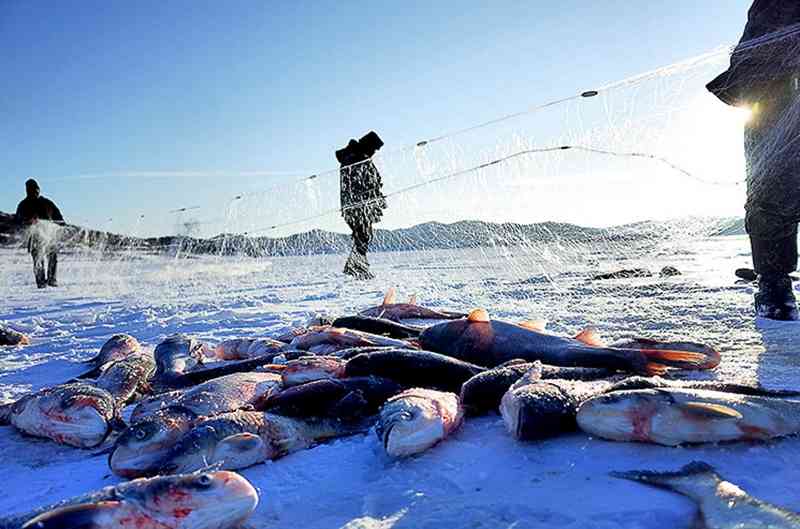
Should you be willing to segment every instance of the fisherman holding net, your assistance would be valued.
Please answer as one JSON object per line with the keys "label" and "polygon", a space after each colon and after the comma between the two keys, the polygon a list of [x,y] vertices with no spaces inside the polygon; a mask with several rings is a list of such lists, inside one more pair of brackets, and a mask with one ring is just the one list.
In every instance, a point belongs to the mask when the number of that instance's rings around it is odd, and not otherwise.
{"label": "fisherman holding net", "polygon": [[[26,229],[27,246],[33,260],[34,272],[37,287],[41,289],[48,285],[52,287],[57,286],[57,260],[59,229],[57,225],[64,225],[64,219],[58,207],[50,200],[40,195],[40,187],[34,179],[28,179],[26,183],[26,198],[19,203],[16,213],[16,221]],[[47,261],[47,270],[45,273],[45,261]]]}
{"label": "fisherman holding net", "polygon": [[729,69],[708,84],[708,89],[728,105],[750,107],[752,115],[746,127],[744,140],[747,176],[747,191],[745,225],[750,238],[754,269],[758,276],[758,291],[755,295],[755,309],[758,316],[778,320],[798,320],[798,311],[789,273],[797,269],[798,257],[797,237],[800,218],[800,0],[755,0],[748,13],[748,20],[742,37],[731,57]]}
{"label": "fisherman holding net", "polygon": [[373,131],[358,140],[351,139],[346,147],[335,152],[340,165],[340,191],[342,216],[352,231],[353,248],[344,268],[344,273],[359,279],[371,279],[375,276],[370,272],[367,254],[373,235],[373,223],[379,222],[387,206],[385,198],[382,193],[382,182],[381,177],[371,158],[384,144],[377,134]]}

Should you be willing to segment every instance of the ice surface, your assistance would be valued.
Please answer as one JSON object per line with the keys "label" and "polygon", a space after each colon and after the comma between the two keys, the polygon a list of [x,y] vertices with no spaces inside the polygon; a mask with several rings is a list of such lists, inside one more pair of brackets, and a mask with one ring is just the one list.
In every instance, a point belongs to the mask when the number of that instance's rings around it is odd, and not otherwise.
{"label": "ice surface", "polygon": [[[318,313],[341,315],[378,303],[387,287],[394,286],[402,296],[416,293],[422,304],[461,311],[483,305],[496,317],[510,319],[547,318],[551,330],[568,334],[592,324],[609,340],[633,335],[666,338],[684,337],[713,344],[724,357],[718,370],[695,377],[758,381],[772,388],[799,388],[798,326],[754,321],[751,315],[752,286],[734,284],[733,269],[749,264],[746,238],[716,237],[646,256],[588,255],[545,269],[513,248],[371,255],[377,280],[357,283],[341,275],[341,256],[275,258],[270,261],[207,258],[180,260],[144,256],[91,261],[64,254],[59,289],[34,289],[28,256],[20,251],[0,250],[0,320],[32,336],[33,346],[0,350],[0,401],[12,399],[32,389],[58,383],[87,369],[79,362],[93,357],[106,339],[116,333],[129,333],[151,347],[178,330],[213,343],[229,338],[274,333]],[[791,438],[766,443],[676,448],[605,442],[578,433],[541,442],[519,443],[506,434],[499,415],[468,420],[460,432],[423,455],[401,461],[388,460],[373,433],[337,441],[242,471],[261,492],[261,502],[248,527],[440,528],[445,527],[689,528],[694,506],[679,496],[608,477],[608,471],[645,468],[673,470],[694,459],[704,459],[749,493],[800,512],[800,468],[796,463],[800,440]],[[115,483],[103,456],[22,436],[10,427],[0,427],[0,465],[5,480],[0,484],[0,515],[23,511]],[[591,273],[644,266],[656,271],[669,263],[684,272],[679,277],[590,281]]]}

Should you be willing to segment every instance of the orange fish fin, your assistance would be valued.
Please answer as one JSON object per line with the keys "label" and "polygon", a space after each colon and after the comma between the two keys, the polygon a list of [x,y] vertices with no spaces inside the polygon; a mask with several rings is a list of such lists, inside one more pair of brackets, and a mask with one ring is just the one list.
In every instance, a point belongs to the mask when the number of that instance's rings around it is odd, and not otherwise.
{"label": "orange fish fin", "polygon": [[540,332],[544,332],[547,324],[547,320],[541,319],[532,319],[534,320],[529,320],[521,322],[518,325],[524,328],[534,331]]}
{"label": "orange fish fin", "polygon": [[587,345],[598,347],[604,347],[606,345],[600,337],[598,333],[595,328],[588,327],[576,335],[575,339]]}
{"label": "orange fish fin", "polygon": [[687,351],[656,349],[641,349],[641,352],[651,361],[655,361],[671,367],[685,369],[707,369],[714,366],[708,365],[708,358],[707,354]]}
{"label": "orange fish fin", "polygon": [[645,371],[647,375],[652,376],[664,376],[667,372],[667,366],[659,363],[651,362],[647,362],[645,367]]}
{"label": "orange fish fin", "polygon": [[471,323],[489,323],[490,319],[489,313],[485,309],[481,308],[479,309],[475,309],[470,312],[467,319]]}
{"label": "orange fish fin", "polygon": [[396,291],[394,287],[390,287],[387,291],[382,302],[382,306],[396,304]]}
{"label": "orange fish fin", "polygon": [[701,402],[686,402],[681,406],[687,411],[695,415],[711,418],[734,419],[742,419],[743,417],[741,413],[730,407],[720,404]]}

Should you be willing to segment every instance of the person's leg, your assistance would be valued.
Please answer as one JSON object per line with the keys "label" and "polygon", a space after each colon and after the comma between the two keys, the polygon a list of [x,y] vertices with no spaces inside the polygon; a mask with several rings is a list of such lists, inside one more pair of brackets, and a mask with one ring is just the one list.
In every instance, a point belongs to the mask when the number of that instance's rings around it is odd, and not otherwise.
{"label": "person's leg", "polygon": [[798,320],[798,310],[789,274],[797,268],[798,260],[797,234],[800,215],[800,165],[795,161],[791,145],[796,139],[796,131],[800,130],[800,108],[793,83],[786,82],[771,87],[770,96],[755,107],[753,117],[745,130],[745,151],[747,166],[747,196],[745,224],[750,240],[754,270],[758,275],[759,290],[755,296],[756,315],[776,320]]}
{"label": "person's leg", "polygon": [[38,288],[44,288],[46,285],[45,266],[44,259],[44,252],[42,252],[40,243],[36,240],[32,240],[30,244],[30,252],[32,257],[35,280]]}
{"label": "person's leg", "polygon": [[47,284],[52,287],[58,286],[57,279],[57,267],[58,255],[57,248],[54,247],[48,251],[48,263],[47,280]]}

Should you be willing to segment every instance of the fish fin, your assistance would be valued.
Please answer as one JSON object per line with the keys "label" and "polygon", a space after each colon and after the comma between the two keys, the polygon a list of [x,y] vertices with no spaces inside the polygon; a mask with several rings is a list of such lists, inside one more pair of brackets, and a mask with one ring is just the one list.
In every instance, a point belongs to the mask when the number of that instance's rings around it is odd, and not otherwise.
{"label": "fish fin", "polygon": [[667,370],[667,366],[656,362],[647,362],[645,366],[645,373],[650,376],[662,376],[666,374]]}
{"label": "fish fin", "polygon": [[475,309],[470,312],[467,318],[470,323],[487,323],[491,320],[489,314],[484,308],[478,308],[480,309]]}
{"label": "fish fin", "polygon": [[719,404],[703,402],[688,402],[681,405],[686,411],[687,411],[693,414],[709,418],[726,419],[742,419],[743,417],[741,413],[730,407]]}
{"label": "fish fin", "polygon": [[509,391],[512,391],[524,386],[535,383],[540,381],[542,377],[542,365],[540,361],[536,361],[532,367],[510,386]]}
{"label": "fish fin", "polygon": [[58,529],[62,528],[79,529],[100,529],[106,525],[101,525],[101,515],[112,511],[122,504],[118,501],[103,501],[92,503],[86,503],[59,508],[48,511],[27,521],[20,529]]}
{"label": "fish fin", "polygon": [[541,319],[534,319],[521,322],[518,325],[529,330],[540,332],[544,331],[547,324],[547,320]]}
{"label": "fish fin", "polygon": [[605,344],[600,337],[596,329],[589,327],[587,327],[576,335],[574,339],[575,339],[587,345],[598,347],[605,347]]}
{"label": "fish fin", "polygon": [[245,432],[236,434],[226,437],[220,441],[214,449],[213,460],[215,462],[221,463],[225,468],[230,470],[244,468],[261,462],[266,459],[268,450],[263,441],[259,436],[252,433]]}
{"label": "fish fin", "polygon": [[382,302],[381,306],[391,305],[396,303],[396,291],[394,287],[390,287],[387,291]]}
{"label": "fish fin", "polygon": [[102,365],[94,368],[75,377],[74,376],[75,380],[92,379],[96,378],[102,374],[103,368],[106,365]]}
{"label": "fish fin", "polygon": [[408,304],[411,305],[417,305],[417,298],[416,294],[412,294],[409,298]]}
{"label": "fish fin", "polygon": [[[709,369],[715,367],[719,362],[719,356],[710,355],[703,352],[699,352],[680,350],[674,350],[655,348],[644,348],[640,350],[648,359],[662,364],[666,366],[685,369]],[[711,352],[717,353],[712,348]]]}

